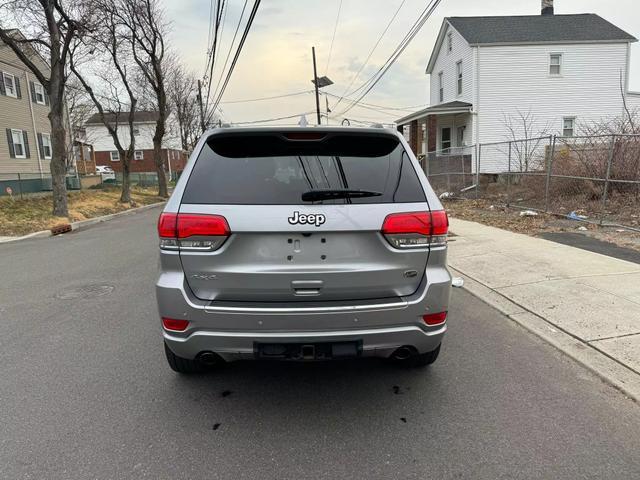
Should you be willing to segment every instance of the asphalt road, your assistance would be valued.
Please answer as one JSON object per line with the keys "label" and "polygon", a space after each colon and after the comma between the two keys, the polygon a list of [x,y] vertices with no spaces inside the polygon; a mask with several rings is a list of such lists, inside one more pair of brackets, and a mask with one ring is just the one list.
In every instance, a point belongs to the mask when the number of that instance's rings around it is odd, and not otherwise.
{"label": "asphalt road", "polygon": [[534,478],[640,478],[640,407],[546,344],[531,335],[465,291],[453,291],[449,331],[438,362],[430,369],[403,371],[378,360],[314,364],[275,364],[237,363],[205,376],[180,377],[165,364],[153,290],[157,261],[155,230],[156,209],[64,236],[0,245],[0,479],[218,479],[251,479]]}

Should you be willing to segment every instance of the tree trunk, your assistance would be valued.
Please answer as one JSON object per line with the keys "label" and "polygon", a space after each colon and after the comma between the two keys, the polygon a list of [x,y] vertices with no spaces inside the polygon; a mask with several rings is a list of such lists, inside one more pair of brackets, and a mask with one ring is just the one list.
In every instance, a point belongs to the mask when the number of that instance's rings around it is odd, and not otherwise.
{"label": "tree trunk", "polygon": [[154,136],[154,158],[157,176],[158,176],[158,196],[165,198],[169,197],[168,196],[168,191],[167,178],[166,173],[164,167],[164,160],[162,157],[162,149],[161,142],[157,142]]}
{"label": "tree trunk", "polygon": [[122,187],[120,201],[122,203],[131,203],[130,182],[130,163],[133,153],[129,151],[120,151],[119,153],[122,160]]}
{"label": "tree trunk", "polygon": [[158,196],[164,198],[168,197],[167,179],[164,167],[164,160],[162,157],[162,140],[165,134],[165,122],[164,113],[161,111],[160,117],[157,122],[153,139],[154,151],[154,159],[158,180]]}
{"label": "tree trunk", "polygon": [[[66,132],[64,123],[63,106],[63,102],[61,98],[55,98],[51,97],[51,108],[48,116],[51,124],[52,148],[52,157],[50,163],[50,170],[52,177],[52,191],[53,207],[52,212],[54,216],[64,217],[68,217],[68,210],[66,181],[67,163]],[[34,150],[34,156],[40,153]]]}

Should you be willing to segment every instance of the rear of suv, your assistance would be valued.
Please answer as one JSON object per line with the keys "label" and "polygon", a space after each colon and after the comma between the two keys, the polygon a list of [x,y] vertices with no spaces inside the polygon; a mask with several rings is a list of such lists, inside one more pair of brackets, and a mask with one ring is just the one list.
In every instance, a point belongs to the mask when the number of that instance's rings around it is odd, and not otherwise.
{"label": "rear of suv", "polygon": [[396,132],[380,128],[319,127],[315,128],[220,128],[202,136],[159,220],[160,273],[156,288],[167,359],[172,369],[181,373],[197,372],[220,362],[244,359],[317,360],[372,356],[389,358],[406,365],[428,365],[436,360],[445,331],[451,281],[446,265],[447,216],[403,137]]}

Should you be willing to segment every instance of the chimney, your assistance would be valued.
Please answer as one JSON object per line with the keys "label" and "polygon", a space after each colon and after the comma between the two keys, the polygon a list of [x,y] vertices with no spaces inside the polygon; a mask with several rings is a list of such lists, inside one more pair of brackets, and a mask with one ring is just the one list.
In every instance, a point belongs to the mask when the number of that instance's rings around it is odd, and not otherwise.
{"label": "chimney", "polygon": [[541,7],[541,14],[544,15],[553,15],[554,13],[553,0],[542,0]]}

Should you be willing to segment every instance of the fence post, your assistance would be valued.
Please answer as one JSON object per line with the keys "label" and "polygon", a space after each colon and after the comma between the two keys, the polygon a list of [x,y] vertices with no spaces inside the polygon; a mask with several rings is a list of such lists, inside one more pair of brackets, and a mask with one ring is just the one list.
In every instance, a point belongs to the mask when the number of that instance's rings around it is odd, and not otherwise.
{"label": "fence post", "polygon": [[510,140],[508,143],[508,173],[507,177],[506,202],[506,206],[509,207],[510,205],[510,195],[511,173],[511,165],[512,147],[512,143]]}
{"label": "fence post", "polygon": [[476,201],[479,197],[479,193],[480,171],[480,167],[481,149],[482,145],[478,144],[476,160],[476,186],[475,190],[476,196]]}
{"label": "fence post", "polygon": [[23,199],[23,192],[21,175],[22,174],[18,173],[18,186],[20,195],[20,199]]}
{"label": "fence post", "polygon": [[549,160],[547,163],[547,171],[545,187],[545,213],[548,213],[549,209],[549,199],[550,181],[552,173],[552,169],[555,153],[556,139],[556,135],[550,135],[550,141],[551,147]]}
{"label": "fence post", "polygon": [[611,143],[609,152],[606,172],[605,183],[603,193],[601,212],[600,219],[600,225],[603,224],[606,211],[606,207],[611,168],[614,151],[615,148],[616,136],[617,135],[613,134],[611,139]]}
{"label": "fence post", "polygon": [[425,155],[425,173],[428,179],[429,175],[429,171],[430,169],[429,162],[429,153],[428,151]]}

